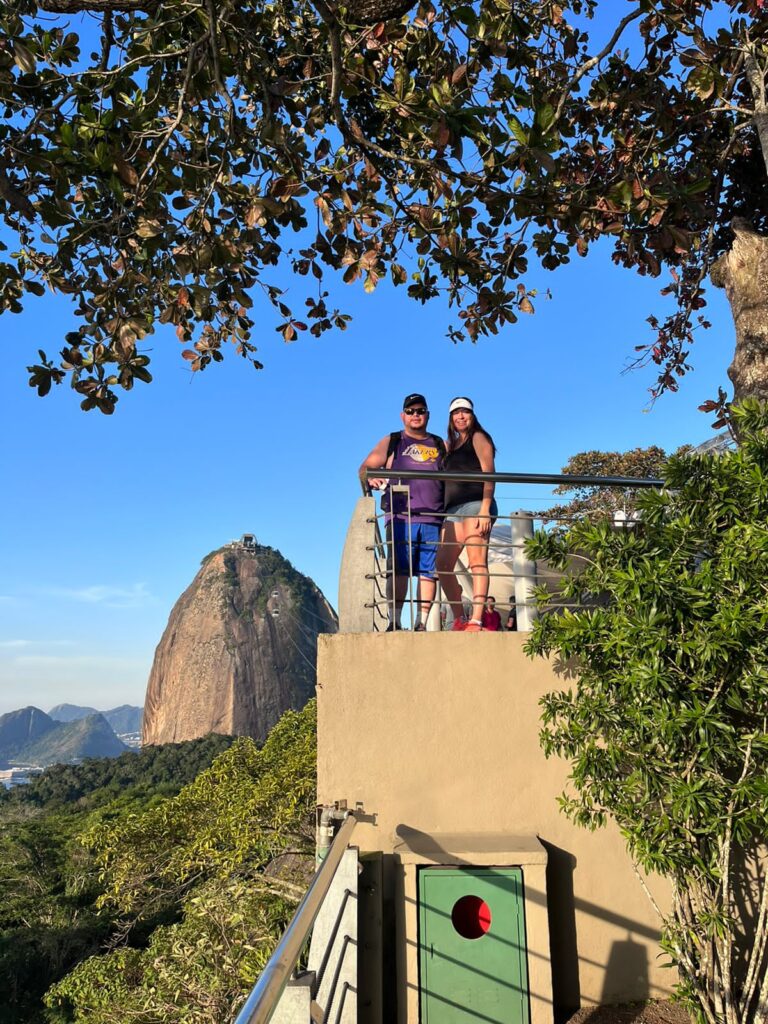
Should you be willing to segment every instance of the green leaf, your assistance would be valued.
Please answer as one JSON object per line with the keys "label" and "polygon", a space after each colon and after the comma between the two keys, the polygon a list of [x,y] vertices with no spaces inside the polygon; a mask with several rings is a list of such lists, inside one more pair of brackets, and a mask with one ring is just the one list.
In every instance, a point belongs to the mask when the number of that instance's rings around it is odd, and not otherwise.
{"label": "green leaf", "polygon": [[36,69],[36,59],[32,53],[20,40],[16,39],[13,44],[13,57],[16,64],[22,72],[32,74]]}
{"label": "green leaf", "polygon": [[513,136],[520,145],[527,146],[529,138],[529,132],[515,115],[511,115],[507,117],[507,124]]}
{"label": "green leaf", "polygon": [[686,81],[687,87],[698,95],[702,99],[708,99],[714,92],[717,79],[715,69],[710,65],[705,65],[700,65],[691,72]]}
{"label": "green leaf", "polygon": [[555,109],[548,103],[546,103],[536,109],[535,116],[535,122],[542,134],[546,134],[553,125],[555,117]]}

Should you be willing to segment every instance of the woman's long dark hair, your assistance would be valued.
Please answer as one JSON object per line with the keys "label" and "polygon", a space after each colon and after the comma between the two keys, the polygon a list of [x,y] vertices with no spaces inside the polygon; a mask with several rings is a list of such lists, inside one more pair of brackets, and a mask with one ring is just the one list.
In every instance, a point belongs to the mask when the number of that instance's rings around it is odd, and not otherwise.
{"label": "woman's long dark hair", "polygon": [[[491,445],[494,458],[497,450],[491,435],[482,426],[478,420],[473,410],[468,410],[472,418],[467,433],[466,441],[471,441],[475,433],[479,432],[485,436]],[[446,448],[448,455],[457,449],[462,443],[460,434],[453,426],[453,414],[450,412],[448,422],[446,438]]]}

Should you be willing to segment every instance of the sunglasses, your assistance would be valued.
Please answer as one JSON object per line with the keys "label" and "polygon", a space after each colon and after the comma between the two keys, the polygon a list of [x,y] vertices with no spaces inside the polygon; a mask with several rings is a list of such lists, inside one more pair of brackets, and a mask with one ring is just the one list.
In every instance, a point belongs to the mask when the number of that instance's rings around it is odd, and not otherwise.
{"label": "sunglasses", "polygon": [[428,409],[421,407],[416,408],[410,408],[404,409],[405,415],[412,416],[421,416],[426,415]]}

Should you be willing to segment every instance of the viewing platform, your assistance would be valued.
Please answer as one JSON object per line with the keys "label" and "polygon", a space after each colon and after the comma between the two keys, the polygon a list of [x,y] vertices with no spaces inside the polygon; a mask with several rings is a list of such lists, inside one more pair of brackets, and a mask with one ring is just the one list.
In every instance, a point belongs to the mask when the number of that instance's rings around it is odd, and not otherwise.
{"label": "viewing platform", "polygon": [[[461,473],[438,471],[429,474],[405,471],[374,470],[367,475],[388,479],[389,506],[393,507],[393,495],[401,494],[407,505],[407,515],[410,519],[409,481],[428,477],[445,481],[467,480],[493,482],[502,507],[491,531],[488,548],[488,594],[493,595],[504,622],[511,608],[516,612],[516,631],[527,632],[539,612],[534,595],[537,587],[545,587],[553,593],[552,610],[565,607],[555,594],[561,575],[545,564],[536,564],[526,555],[525,542],[533,537],[535,530],[567,526],[568,518],[522,508],[506,509],[507,500],[500,488],[515,484],[516,490],[528,489],[527,504],[556,502],[550,492],[542,498],[541,489],[565,485],[571,488],[600,488],[619,496],[613,518],[616,529],[632,529],[634,520],[619,498],[627,492],[662,486],[661,480],[579,475],[511,473]],[[377,507],[375,497],[364,484],[364,494],[355,505],[345,540],[339,576],[339,633],[384,632],[394,615],[388,552],[392,545],[389,517]],[[449,611],[447,622],[440,614],[447,609],[440,586],[425,628],[428,632],[450,630],[452,618]],[[466,602],[472,604],[472,577],[465,552],[458,560],[455,572]],[[402,624],[404,628],[413,628],[416,616],[416,597],[412,581],[407,591]],[[446,517],[441,513],[436,517],[441,521]]]}

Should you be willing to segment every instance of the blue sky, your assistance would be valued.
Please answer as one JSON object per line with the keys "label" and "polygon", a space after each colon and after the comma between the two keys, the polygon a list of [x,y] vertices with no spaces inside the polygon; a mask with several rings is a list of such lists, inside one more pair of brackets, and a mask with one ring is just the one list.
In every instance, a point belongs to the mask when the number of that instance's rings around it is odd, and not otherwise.
{"label": "blue sky", "polygon": [[[267,368],[257,373],[234,356],[193,378],[171,331],[150,338],[156,382],[122,395],[114,417],[80,412],[75,395],[64,385],[42,401],[26,383],[25,367],[42,347],[55,352],[71,318],[66,302],[51,296],[32,302],[25,314],[3,318],[4,354],[0,393],[3,427],[2,579],[0,585],[0,713],[31,703],[45,708],[66,700],[106,708],[124,702],[141,703],[153,654],[174,602],[193,578],[205,553],[247,531],[279,549],[335,603],[339,557],[349,516],[359,491],[355,470],[375,441],[396,427],[403,395],[424,390],[433,411],[432,427],[443,432],[449,399],[467,393],[498,444],[498,468],[505,471],[558,471],[571,454],[590,448],[621,449],[657,444],[669,449],[710,436],[709,419],[695,409],[725,378],[733,344],[732,321],[722,292],[710,292],[713,325],[694,348],[695,371],[675,394],[646,411],[651,369],[620,374],[635,344],[648,338],[645,316],[666,310],[662,284],[613,267],[603,250],[553,274],[542,272],[534,283],[553,289],[553,299],[536,301],[536,314],[477,344],[455,346],[443,336],[450,313],[441,302],[422,308],[386,284],[369,297],[360,288],[337,285],[331,297],[348,304],[355,317],[347,332],[285,345],[266,312],[259,352]],[[501,491],[503,512],[534,505],[532,493],[518,487]]]}

